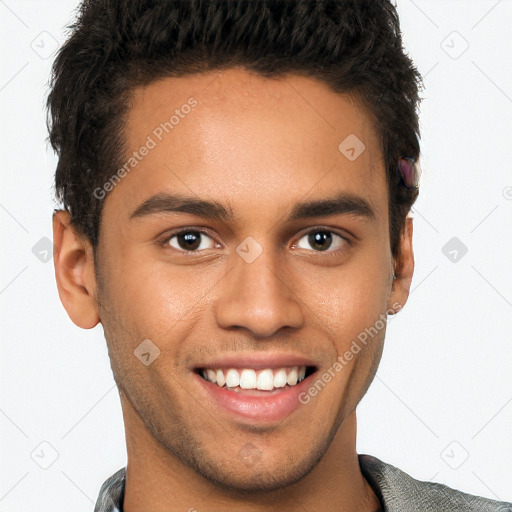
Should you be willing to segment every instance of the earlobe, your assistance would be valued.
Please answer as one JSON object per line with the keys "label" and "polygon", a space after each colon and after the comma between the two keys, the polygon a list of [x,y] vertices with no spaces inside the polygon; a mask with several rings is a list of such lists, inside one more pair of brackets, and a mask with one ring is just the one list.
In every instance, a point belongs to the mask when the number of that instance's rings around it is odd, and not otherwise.
{"label": "earlobe", "polygon": [[393,281],[393,285],[388,304],[388,308],[396,313],[404,306],[408,299],[414,271],[413,233],[413,218],[407,217],[403,233],[400,239],[400,250],[398,259],[395,262],[395,275]]}
{"label": "earlobe", "polygon": [[54,266],[57,286],[60,299],[70,318],[77,326],[86,329],[94,328],[99,322],[98,306],[96,296],[96,282],[93,249],[89,241],[75,231],[71,224],[69,212],[62,210],[55,210],[53,216]]}

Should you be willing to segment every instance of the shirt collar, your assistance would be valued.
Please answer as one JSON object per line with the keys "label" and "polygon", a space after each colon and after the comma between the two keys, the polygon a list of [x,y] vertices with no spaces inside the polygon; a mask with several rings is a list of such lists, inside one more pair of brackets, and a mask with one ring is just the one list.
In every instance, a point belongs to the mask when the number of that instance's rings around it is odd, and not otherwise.
{"label": "shirt collar", "polygon": [[106,480],[101,487],[100,492],[95,507],[94,512],[123,512],[123,505],[125,488],[126,474],[126,468],[121,468],[113,475]]}

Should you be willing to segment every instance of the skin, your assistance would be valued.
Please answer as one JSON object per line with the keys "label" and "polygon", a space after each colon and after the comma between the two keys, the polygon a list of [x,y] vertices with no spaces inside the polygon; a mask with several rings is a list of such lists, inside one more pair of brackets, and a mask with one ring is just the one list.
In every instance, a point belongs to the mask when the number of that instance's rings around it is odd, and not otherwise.
{"label": "skin", "polygon": [[[306,510],[371,512],[379,509],[379,501],[361,473],[356,453],[356,407],[374,378],[382,354],[385,326],[308,404],[300,406],[282,421],[270,424],[236,418],[206,401],[192,374],[192,368],[211,357],[229,353],[282,352],[305,355],[316,362],[321,376],[348,349],[354,339],[387,312],[392,315],[406,303],[413,274],[412,219],[408,217],[400,243],[400,258],[394,262],[391,253],[384,161],[372,118],[355,97],[337,93],[314,79],[293,75],[278,79],[263,78],[240,68],[166,79],[137,90],[125,125],[129,152],[137,150],[151,133],[192,95],[199,103],[104,199],[96,266],[91,245],[73,229],[68,212],[58,210],[53,217],[56,280],[61,301],[75,324],[87,330],[102,322],[123,411],[128,458],[124,512],[183,510],[234,511]],[[130,220],[131,213],[149,196],[166,191],[213,199],[231,208],[237,217],[233,224],[185,213],[163,212]],[[377,213],[374,220],[343,214],[288,222],[287,215],[298,201],[330,197],[337,192],[350,192],[366,199]],[[175,230],[193,227],[208,230],[195,253],[184,254],[186,245],[176,237],[162,247],[156,243]],[[349,134],[356,134],[366,148],[356,160],[350,162],[337,148]],[[160,356],[147,367],[134,354],[135,348],[147,337],[160,349]],[[264,250],[251,264],[239,256],[235,249],[250,235]],[[319,227],[332,233],[332,245],[323,252],[308,242],[308,233]],[[352,246],[336,234],[353,241]]]}

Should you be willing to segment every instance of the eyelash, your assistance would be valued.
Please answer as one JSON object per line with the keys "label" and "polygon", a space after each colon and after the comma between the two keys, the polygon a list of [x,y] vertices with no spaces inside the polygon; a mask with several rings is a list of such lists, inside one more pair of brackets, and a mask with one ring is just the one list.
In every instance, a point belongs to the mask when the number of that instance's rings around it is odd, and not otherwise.
{"label": "eyelash", "polygon": [[[156,243],[165,250],[170,250],[182,254],[189,255],[187,254],[193,255],[201,252],[202,251],[197,249],[188,251],[183,250],[179,250],[173,247],[167,246],[171,239],[177,236],[188,233],[199,233],[205,235],[213,240],[213,237],[210,236],[208,232],[200,228],[188,227],[188,228],[173,232],[169,234]],[[319,227],[314,227],[300,236],[299,240],[312,233],[324,232],[333,234],[341,238],[349,247],[353,245],[353,243],[349,238],[326,227],[318,226]],[[334,256],[346,250],[346,247],[342,247],[334,250],[327,249],[326,251],[312,251],[323,257]]]}

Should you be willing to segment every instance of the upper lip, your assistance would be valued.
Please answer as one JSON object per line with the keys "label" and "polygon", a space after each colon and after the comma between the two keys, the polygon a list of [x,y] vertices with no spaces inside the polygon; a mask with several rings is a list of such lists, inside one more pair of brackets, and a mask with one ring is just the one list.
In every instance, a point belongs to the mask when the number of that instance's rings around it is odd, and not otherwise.
{"label": "upper lip", "polygon": [[281,352],[267,352],[265,353],[259,352],[257,353],[235,353],[219,355],[204,362],[194,366],[195,369],[217,369],[221,368],[258,369],[277,368],[297,366],[313,367],[317,369],[319,365],[314,361],[306,356],[295,354],[289,354]]}

